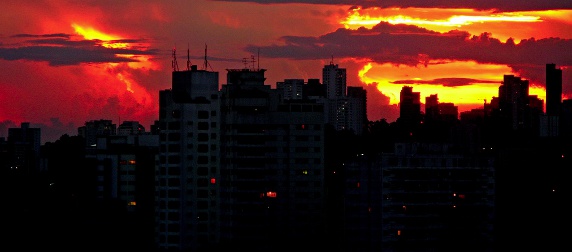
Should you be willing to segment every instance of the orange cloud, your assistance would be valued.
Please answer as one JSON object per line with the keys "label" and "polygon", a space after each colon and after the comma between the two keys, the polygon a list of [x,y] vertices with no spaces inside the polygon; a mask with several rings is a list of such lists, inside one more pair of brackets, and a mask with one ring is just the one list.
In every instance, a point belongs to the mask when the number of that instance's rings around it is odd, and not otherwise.
{"label": "orange cloud", "polygon": [[[539,37],[539,30],[541,37],[572,37],[572,32],[567,26],[571,24],[572,16],[572,10],[527,11],[525,12],[500,12],[466,9],[409,8],[405,9],[393,8],[389,9],[375,8],[356,8],[350,10],[345,18],[339,21],[345,28],[352,29],[357,29],[361,27],[371,28],[381,22],[387,22],[393,24],[409,24],[444,33],[456,28],[460,28],[472,34],[479,34],[486,32],[494,34],[496,38],[503,40],[510,38],[522,39],[521,38]],[[543,22],[547,20],[552,20],[548,25]],[[557,23],[559,22],[566,24],[561,26]]]}

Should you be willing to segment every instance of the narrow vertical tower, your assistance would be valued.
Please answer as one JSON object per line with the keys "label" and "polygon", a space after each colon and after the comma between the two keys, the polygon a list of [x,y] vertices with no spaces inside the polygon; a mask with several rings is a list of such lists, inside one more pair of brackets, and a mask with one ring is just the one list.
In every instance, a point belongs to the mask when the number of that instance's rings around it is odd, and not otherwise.
{"label": "narrow vertical tower", "polygon": [[561,104],[562,100],[562,70],[556,68],[555,64],[546,64],[546,114],[549,116],[558,116],[560,113]]}

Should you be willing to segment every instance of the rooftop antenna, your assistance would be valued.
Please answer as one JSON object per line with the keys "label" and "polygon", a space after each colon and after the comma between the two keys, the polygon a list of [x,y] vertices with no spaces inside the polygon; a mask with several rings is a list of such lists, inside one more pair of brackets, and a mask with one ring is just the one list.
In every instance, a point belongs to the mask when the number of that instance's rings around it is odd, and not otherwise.
{"label": "rooftop antenna", "polygon": [[188,72],[191,68],[190,55],[189,49],[189,45],[188,44],[187,55],[187,70]]}
{"label": "rooftop antenna", "polygon": [[252,70],[255,70],[255,65],[254,64],[256,61],[254,57],[254,55],[251,55]]}
{"label": "rooftop antenna", "polygon": [[243,59],[242,57],[242,62],[244,65],[244,69],[248,69],[248,64],[247,59],[245,56]]}
{"label": "rooftop antenna", "polygon": [[173,71],[179,71],[179,70],[176,58],[176,48],[173,48],[173,50],[172,57],[173,55],[172,65]]}
{"label": "rooftop antenna", "polygon": [[259,65],[260,59],[260,48],[258,48],[257,51],[257,63],[258,61],[257,66],[257,70],[260,70],[260,63]]}
{"label": "rooftop antenna", "polygon": [[333,55],[330,57],[332,58],[330,62],[330,65],[333,65]]}
{"label": "rooftop antenna", "polygon": [[207,60],[207,46],[205,42],[205,48],[204,63],[204,70],[207,70],[207,66],[211,68],[211,72],[212,71],[212,67],[210,65]]}

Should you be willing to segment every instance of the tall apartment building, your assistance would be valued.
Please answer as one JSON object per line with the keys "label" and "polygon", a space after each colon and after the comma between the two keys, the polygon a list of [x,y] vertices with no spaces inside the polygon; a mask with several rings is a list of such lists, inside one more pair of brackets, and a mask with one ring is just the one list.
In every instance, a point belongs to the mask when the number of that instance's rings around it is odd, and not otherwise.
{"label": "tall apartment building", "polygon": [[545,75],[546,81],[545,86],[546,84],[546,114],[549,116],[556,116],[560,115],[561,110],[562,96],[562,70],[558,68],[557,69],[555,64],[546,64],[546,71]]}
{"label": "tall apartment building", "polygon": [[363,133],[366,126],[368,122],[367,111],[367,91],[362,87],[358,87],[352,86],[347,88],[347,97],[349,106],[346,112],[349,119],[347,123],[349,129],[353,130],[355,134],[360,135]]}
{"label": "tall apartment building", "polygon": [[324,86],[325,84],[326,90],[326,98],[330,99],[343,98],[346,96],[346,68],[339,68],[338,64],[334,64],[333,61],[329,64],[324,66],[322,72],[322,82]]}
{"label": "tall apartment building", "polygon": [[557,68],[555,64],[546,64],[546,70],[545,74],[546,82],[546,107],[545,116],[541,117],[541,128],[540,132],[541,136],[550,137],[560,136],[560,131],[565,130],[561,126],[561,121],[566,119],[561,117],[563,108],[562,107],[562,70]]}
{"label": "tall apartment building", "polygon": [[197,251],[212,244],[217,244],[219,240],[220,228],[220,141],[220,104],[218,90],[219,85],[218,72],[200,70],[194,65],[185,71],[172,71],[172,88],[160,91],[159,98],[159,153],[156,168],[156,243],[159,251]]}
{"label": "tall apartment building", "polygon": [[316,240],[324,231],[323,211],[325,194],[324,167],[324,104],[309,99],[284,99],[284,90],[274,89],[265,84],[264,69],[227,69],[226,83],[218,91],[218,73],[197,69],[193,66],[189,70],[173,72],[172,89],[160,91],[159,140],[160,146],[156,169],[157,184],[156,199],[156,242],[160,251],[203,251],[219,248],[267,249],[278,246],[303,246],[311,243],[320,244]]}
{"label": "tall apartment building", "polygon": [[8,128],[8,133],[7,142],[9,157],[8,161],[10,169],[19,174],[35,174],[40,172],[40,157],[41,135],[41,129],[30,127],[30,122],[22,122],[19,128]]}
{"label": "tall apartment building", "polygon": [[515,130],[524,128],[528,122],[526,114],[527,110],[529,90],[529,81],[513,75],[504,75],[503,83],[499,87],[499,105],[502,115],[506,120],[507,126],[511,129]]}
{"label": "tall apartment building", "polygon": [[322,72],[322,81],[325,88],[326,97],[324,101],[326,106],[326,115],[327,123],[331,125],[336,130],[350,130],[359,135],[363,134],[363,129],[367,122],[367,102],[365,89],[358,87],[347,87],[347,77],[345,68],[341,68],[336,64],[331,63],[323,67]]}
{"label": "tall apartment building", "polygon": [[451,144],[413,143],[396,143],[394,153],[384,153],[380,155],[381,183],[381,214],[382,220],[381,249],[369,251],[450,251],[455,250],[490,251],[493,245],[494,237],[495,189],[495,169],[494,158],[488,155],[456,153]]}
{"label": "tall apartment building", "polygon": [[400,95],[400,100],[399,104],[400,110],[400,115],[397,121],[401,126],[407,129],[413,128],[419,125],[421,121],[421,109],[420,92],[413,92],[413,87],[409,86],[403,86]]}
{"label": "tall apartment building", "polygon": [[272,89],[269,85],[264,84],[264,69],[227,69],[227,82],[221,88],[221,192],[220,196],[221,224],[221,244],[226,248],[237,248],[261,250],[279,247],[297,249],[320,244],[318,237],[324,232],[323,211],[325,195],[324,166],[324,105],[314,100],[295,99],[281,100],[281,90]]}

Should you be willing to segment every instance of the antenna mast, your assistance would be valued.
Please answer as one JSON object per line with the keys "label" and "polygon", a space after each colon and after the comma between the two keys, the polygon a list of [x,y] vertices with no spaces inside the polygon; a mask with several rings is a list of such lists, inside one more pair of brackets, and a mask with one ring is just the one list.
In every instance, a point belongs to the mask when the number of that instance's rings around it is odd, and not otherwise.
{"label": "antenna mast", "polygon": [[179,71],[179,70],[176,58],[176,48],[173,48],[173,50],[172,57],[173,55],[172,65],[173,71]]}
{"label": "antenna mast", "polygon": [[204,62],[204,70],[207,70],[207,67],[210,67],[212,72],[212,67],[210,65],[207,60],[207,46],[205,43],[205,47]]}
{"label": "antenna mast", "polygon": [[190,71],[191,67],[190,56],[189,47],[188,45],[187,54],[187,71]]}
{"label": "antenna mast", "polygon": [[260,59],[260,48],[258,48],[257,51],[257,70],[260,70],[260,63],[259,65]]}

